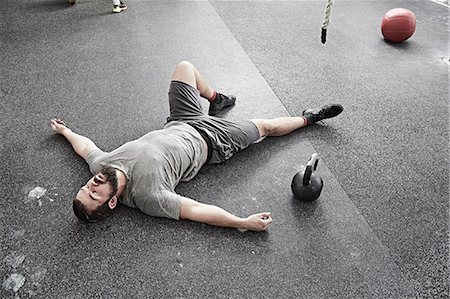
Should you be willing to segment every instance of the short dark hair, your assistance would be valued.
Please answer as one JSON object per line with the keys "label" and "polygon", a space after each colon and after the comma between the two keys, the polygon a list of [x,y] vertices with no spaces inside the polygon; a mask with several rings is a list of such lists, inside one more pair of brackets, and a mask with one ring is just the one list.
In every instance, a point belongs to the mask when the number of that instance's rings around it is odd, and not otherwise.
{"label": "short dark hair", "polygon": [[108,204],[111,199],[107,200],[104,204],[100,206],[96,209],[91,211],[87,209],[83,203],[78,199],[75,198],[73,201],[73,209],[76,216],[81,220],[86,223],[92,223],[101,221],[105,219],[109,216],[111,215],[113,210],[110,208]]}

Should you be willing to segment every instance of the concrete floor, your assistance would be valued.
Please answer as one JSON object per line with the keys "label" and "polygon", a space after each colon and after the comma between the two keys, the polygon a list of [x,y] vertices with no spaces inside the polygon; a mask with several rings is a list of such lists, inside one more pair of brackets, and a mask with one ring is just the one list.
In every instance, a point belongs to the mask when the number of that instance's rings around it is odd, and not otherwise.
{"label": "concrete floor", "polygon": [[[265,297],[288,298],[448,298],[449,160],[448,7],[431,1],[339,1],[334,4],[326,45],[319,43],[325,1],[128,1],[129,10],[113,16],[110,1],[79,1],[72,7],[62,0],[5,0],[0,14],[1,34],[0,86],[2,122],[0,228],[0,298],[248,298]],[[237,94],[239,103],[224,117],[232,119],[300,115],[303,109],[337,101],[346,108],[341,116],[282,138],[270,138],[243,151],[224,164],[204,167],[195,179],[178,187],[177,192],[204,202],[216,204],[241,217],[260,211],[271,211],[275,222],[266,233],[246,233],[188,222],[152,218],[122,206],[108,221],[94,225],[80,225],[71,211],[71,200],[78,188],[90,177],[88,168],[63,138],[52,133],[47,120],[61,116],[74,130],[93,139],[99,147],[107,151],[162,126],[168,113],[167,90],[173,68],[180,60],[191,60],[217,90]],[[320,199],[307,205],[293,200],[290,188],[291,178],[315,151],[321,156],[318,171],[325,183]],[[417,29],[412,38],[401,45],[384,42],[379,29],[382,15],[393,7],[407,7],[417,15]]]}

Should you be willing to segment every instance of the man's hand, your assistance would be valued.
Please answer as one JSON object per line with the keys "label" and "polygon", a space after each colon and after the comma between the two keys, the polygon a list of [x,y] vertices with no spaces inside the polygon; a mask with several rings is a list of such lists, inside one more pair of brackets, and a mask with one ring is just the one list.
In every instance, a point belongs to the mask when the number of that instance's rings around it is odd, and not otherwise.
{"label": "man's hand", "polygon": [[253,231],[265,231],[269,225],[273,222],[270,212],[266,212],[262,213],[259,213],[248,216],[245,220],[245,229]]}
{"label": "man's hand", "polygon": [[58,134],[62,135],[69,141],[76,153],[84,159],[86,159],[87,155],[92,151],[98,148],[93,141],[86,137],[78,134],[74,132],[69,128],[66,125],[63,120],[54,118],[56,119],[51,119],[50,123],[53,130]]}
{"label": "man's hand", "polygon": [[51,122],[51,126],[54,131],[59,134],[63,134],[64,130],[68,129],[63,120],[59,119],[52,119]]}

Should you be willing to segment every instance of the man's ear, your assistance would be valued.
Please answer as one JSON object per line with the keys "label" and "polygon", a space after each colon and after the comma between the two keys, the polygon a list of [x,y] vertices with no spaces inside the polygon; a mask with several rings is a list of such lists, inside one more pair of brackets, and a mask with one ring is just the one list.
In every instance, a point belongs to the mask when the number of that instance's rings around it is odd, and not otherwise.
{"label": "man's ear", "polygon": [[117,205],[117,198],[118,197],[114,196],[109,200],[108,205],[110,209],[114,209]]}

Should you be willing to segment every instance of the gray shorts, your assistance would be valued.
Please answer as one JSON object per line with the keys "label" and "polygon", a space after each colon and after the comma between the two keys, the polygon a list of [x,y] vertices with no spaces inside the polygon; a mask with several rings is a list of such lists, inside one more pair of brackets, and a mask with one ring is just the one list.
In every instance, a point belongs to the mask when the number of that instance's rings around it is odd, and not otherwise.
{"label": "gray shorts", "polygon": [[255,124],[251,121],[232,121],[208,115],[203,112],[200,103],[200,95],[197,89],[185,83],[177,81],[172,81],[169,90],[170,117],[167,118],[167,122],[174,121],[179,121],[187,123],[196,129],[203,137],[208,145],[208,164],[220,163],[229,159],[237,152],[247,147],[251,144],[260,139],[259,131]]}

